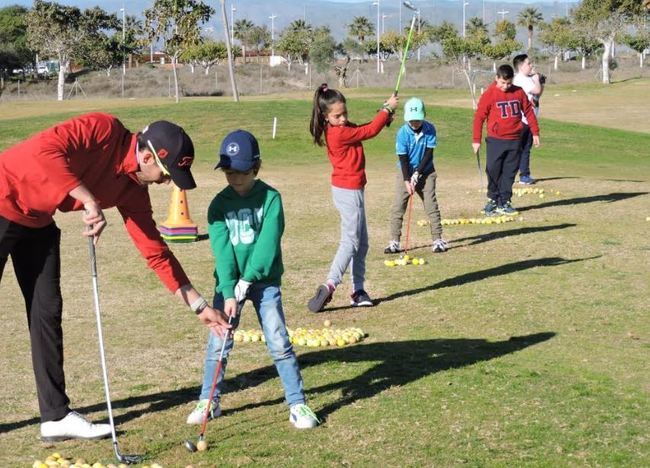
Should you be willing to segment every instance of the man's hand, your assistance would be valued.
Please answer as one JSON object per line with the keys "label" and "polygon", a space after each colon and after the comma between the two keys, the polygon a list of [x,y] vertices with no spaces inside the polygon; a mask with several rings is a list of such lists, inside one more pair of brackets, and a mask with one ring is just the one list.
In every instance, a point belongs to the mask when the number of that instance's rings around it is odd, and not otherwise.
{"label": "man's hand", "polygon": [[227,315],[217,309],[206,306],[200,314],[197,315],[198,319],[206,326],[216,331],[221,337],[225,337],[227,332],[232,327],[228,322]]}
{"label": "man's hand", "polygon": [[480,143],[472,143],[472,146],[474,154],[478,153],[479,150],[481,145]]}
{"label": "man's hand", "polygon": [[541,143],[540,142],[540,138],[537,134],[537,136],[534,135],[533,138],[533,143],[535,147],[539,147]]}
{"label": "man's hand", "polygon": [[94,199],[85,203],[82,219],[87,228],[83,231],[83,235],[94,238],[93,242],[96,246],[101,233],[107,224],[106,220],[100,206]]}
{"label": "man's hand", "polygon": [[249,289],[252,283],[245,280],[240,279],[235,286],[234,290],[235,296],[237,303],[241,303],[247,298],[247,294]]}

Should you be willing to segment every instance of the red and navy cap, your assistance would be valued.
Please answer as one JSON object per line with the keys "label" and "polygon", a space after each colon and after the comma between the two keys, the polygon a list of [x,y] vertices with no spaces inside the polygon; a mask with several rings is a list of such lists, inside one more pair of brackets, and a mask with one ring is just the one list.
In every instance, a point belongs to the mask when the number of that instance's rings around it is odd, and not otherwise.
{"label": "red and navy cap", "polygon": [[148,147],[153,153],[164,172],[167,171],[172,180],[176,186],[183,190],[187,190],[195,188],[196,184],[190,170],[195,156],[193,142],[181,127],[168,121],[157,121],[152,123],[142,131],[141,137],[147,142]]}

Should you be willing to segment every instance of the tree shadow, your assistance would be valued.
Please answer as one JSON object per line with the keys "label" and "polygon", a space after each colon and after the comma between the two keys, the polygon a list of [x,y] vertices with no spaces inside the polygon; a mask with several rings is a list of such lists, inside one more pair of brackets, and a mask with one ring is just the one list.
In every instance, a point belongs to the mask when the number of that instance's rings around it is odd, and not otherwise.
{"label": "tree shadow", "polygon": [[600,180],[604,181],[621,182],[641,183],[647,182],[646,180],[642,180],[626,179],[597,179]]}
{"label": "tree shadow", "polygon": [[556,266],[594,259],[601,256],[595,256],[593,257],[583,258],[570,260],[558,257],[550,257],[520,261],[515,262],[483,270],[472,272],[452,277],[431,285],[404,291],[397,292],[388,296],[376,299],[375,304],[387,302],[404,297],[444,288],[449,287],[461,286],[465,284],[480,281],[492,277],[505,275],[516,272],[538,267],[545,267]]}
{"label": "tree shadow", "polygon": [[648,194],[650,192],[622,192],[618,193],[612,193],[603,195],[599,195],[587,197],[582,197],[551,201],[535,205],[518,208],[520,212],[557,206],[563,206],[580,204],[598,202],[605,202],[610,203]]}
{"label": "tree shadow", "polygon": [[577,224],[567,223],[548,226],[532,227],[527,227],[507,230],[499,231],[494,231],[473,236],[456,239],[452,240],[454,244],[461,242],[469,241],[466,246],[476,245],[482,243],[501,238],[535,233],[546,232],[556,230],[569,228],[577,226]]}
{"label": "tree shadow", "polygon": [[[437,372],[463,367],[507,355],[548,340],[556,336],[555,332],[544,332],[523,336],[516,336],[504,341],[491,342],[484,339],[439,339],[363,344],[347,348],[336,348],[299,355],[299,362],[302,369],[333,362],[345,363],[378,362],[373,367],[354,377],[320,386],[307,388],[307,393],[311,394],[341,391],[342,397],[318,410],[319,415],[325,418],[339,408],[376,395],[391,387],[405,385]],[[163,411],[189,403],[197,398],[199,386],[121,399],[112,401],[112,406],[117,414],[121,410],[136,407],[114,417],[116,426],[152,412]],[[224,380],[224,394],[255,387],[278,376],[273,364]],[[224,411],[223,415],[263,406],[271,406],[284,402],[283,397],[258,403],[250,403]],[[26,420],[1,424],[0,432],[4,433],[41,422],[37,417]],[[107,407],[104,402],[77,408],[82,413],[104,412]]]}

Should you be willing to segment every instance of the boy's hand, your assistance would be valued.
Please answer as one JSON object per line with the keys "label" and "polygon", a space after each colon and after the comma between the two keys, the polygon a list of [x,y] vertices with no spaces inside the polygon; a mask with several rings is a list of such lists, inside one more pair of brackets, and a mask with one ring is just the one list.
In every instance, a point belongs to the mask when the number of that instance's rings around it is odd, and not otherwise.
{"label": "boy's hand", "polygon": [[479,150],[481,145],[480,143],[472,143],[472,146],[474,154],[478,153]]}
{"label": "boy's hand", "polygon": [[238,301],[234,298],[230,298],[225,300],[224,307],[224,314],[229,317],[234,317],[237,315],[238,309]]}
{"label": "boy's hand", "polygon": [[406,189],[406,190],[409,195],[413,195],[414,191],[414,187],[409,179],[404,181]]}
{"label": "boy's hand", "polygon": [[252,283],[245,280],[240,279],[235,286],[234,290],[235,296],[236,301],[239,303],[243,302],[247,298],[248,291]]}
{"label": "boy's hand", "polygon": [[540,138],[538,134],[537,136],[533,136],[533,143],[535,147],[539,147],[541,143],[540,142]]}

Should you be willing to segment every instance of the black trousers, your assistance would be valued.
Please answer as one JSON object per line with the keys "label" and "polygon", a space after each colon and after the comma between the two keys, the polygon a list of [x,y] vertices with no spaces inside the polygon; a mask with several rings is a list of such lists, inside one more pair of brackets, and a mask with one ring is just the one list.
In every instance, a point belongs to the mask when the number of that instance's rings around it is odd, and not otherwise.
{"label": "black trousers", "polygon": [[512,196],[512,188],[519,165],[520,150],[521,140],[508,140],[486,137],[486,172],[488,181],[487,194],[488,198],[495,200],[499,206],[510,201]]}
{"label": "black trousers", "polygon": [[69,400],[65,392],[65,379],[63,367],[62,300],[60,285],[60,231],[54,223],[42,228],[29,228],[10,221],[0,216],[0,282],[8,256],[11,256],[17,280],[25,301],[31,344],[33,369],[35,376],[41,418],[43,422],[63,418],[69,411]]}
{"label": "black trousers", "polygon": [[532,133],[528,125],[524,125],[521,138],[521,152],[519,166],[519,172],[520,176],[530,176],[530,156],[531,150],[533,143],[533,138]]}

